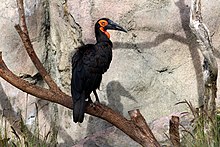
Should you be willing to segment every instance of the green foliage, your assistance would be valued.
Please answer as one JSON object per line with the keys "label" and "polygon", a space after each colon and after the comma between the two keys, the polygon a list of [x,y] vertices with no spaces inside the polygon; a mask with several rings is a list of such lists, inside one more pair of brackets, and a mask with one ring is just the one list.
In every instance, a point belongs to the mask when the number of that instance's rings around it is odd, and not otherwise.
{"label": "green foliage", "polygon": [[[5,127],[4,130],[5,130],[4,132],[1,128],[0,131],[0,146],[3,147],[25,147],[23,146],[28,147],[47,147],[47,145],[46,140],[42,142],[43,141],[39,141],[39,138],[34,137],[36,136],[39,136],[39,133],[37,132],[34,133],[33,137],[29,138],[31,137],[26,136],[26,133],[23,133],[22,136],[19,136],[15,131],[13,127],[11,127],[11,130],[9,129]],[[9,132],[13,132],[12,133],[9,138],[8,134],[9,130],[11,131]],[[22,127],[21,130],[23,129]]]}
{"label": "green foliage", "polygon": [[210,117],[212,116],[207,112],[205,111],[201,108],[197,109],[193,108],[191,104],[187,106],[189,106],[191,111],[195,111],[193,112],[192,112],[194,117],[192,123],[192,127],[193,129],[191,131],[187,130],[184,131],[183,139],[181,143],[181,146],[186,147],[219,147],[220,145],[220,114],[218,111],[214,116]]}
{"label": "green foliage", "polygon": [[[27,127],[22,119],[20,121],[19,130],[16,131],[13,126],[11,126],[9,125],[4,117],[0,118],[5,120],[5,122],[1,124],[0,133],[0,147],[43,147],[56,146],[57,142],[56,138],[54,141],[54,136],[58,136],[57,135],[50,131],[43,137],[41,135],[39,129],[40,131],[39,124],[37,123],[35,123],[33,132],[30,131],[30,128],[27,128]],[[17,131],[21,132],[18,135]],[[18,130],[18,127],[17,128]]]}

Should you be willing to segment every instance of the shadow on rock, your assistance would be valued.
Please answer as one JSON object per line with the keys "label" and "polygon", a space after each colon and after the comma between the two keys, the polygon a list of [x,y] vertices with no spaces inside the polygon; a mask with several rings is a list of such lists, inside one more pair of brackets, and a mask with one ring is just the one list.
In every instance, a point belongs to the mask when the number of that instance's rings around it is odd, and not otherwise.
{"label": "shadow on rock", "polygon": [[[113,128],[113,125],[104,120],[101,119],[96,117],[90,116],[89,119],[87,129],[87,135],[92,137],[87,138],[86,142],[85,143],[90,145],[93,144],[93,146],[97,146],[97,144],[106,144],[103,146],[111,146],[107,144],[106,143],[106,138],[109,138],[110,132],[112,136],[113,135],[112,132],[116,131]],[[110,82],[109,82],[106,88],[106,90],[108,102],[107,106],[111,108],[116,111],[122,115],[123,115],[123,105],[121,102],[121,100],[122,96],[137,102],[133,96],[122,86],[120,82],[116,81],[112,81]],[[108,129],[112,130],[113,129],[113,131],[107,131],[105,130],[110,130]],[[89,138],[93,138],[94,139],[89,139]],[[104,136],[102,135],[106,135],[106,137]]]}
{"label": "shadow on rock", "polygon": [[118,112],[122,115],[123,113],[123,104],[121,102],[121,98],[122,96],[132,100],[136,102],[137,102],[133,96],[122,86],[120,82],[116,81],[113,81],[109,82],[107,86],[107,90],[106,93],[107,91],[108,106],[114,110]]}
{"label": "shadow on rock", "polygon": [[197,43],[195,35],[192,32],[189,26],[190,22],[190,8],[187,4],[186,6],[185,0],[180,0],[176,2],[175,1],[175,5],[179,8],[179,10],[181,21],[182,27],[186,36],[187,43],[189,50],[191,54],[192,59],[196,74],[197,85],[197,89],[199,98],[199,106],[203,105],[203,101],[202,94],[203,96],[204,87],[200,85],[203,85],[203,78],[201,72],[202,74],[202,67],[201,65],[199,52],[197,48],[199,47]]}

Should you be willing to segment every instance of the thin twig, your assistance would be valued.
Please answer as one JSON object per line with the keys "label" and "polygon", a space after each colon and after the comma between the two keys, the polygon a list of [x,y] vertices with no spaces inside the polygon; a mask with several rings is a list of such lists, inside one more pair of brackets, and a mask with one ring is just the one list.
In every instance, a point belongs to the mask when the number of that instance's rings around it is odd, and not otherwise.
{"label": "thin twig", "polygon": [[18,11],[19,15],[19,25],[21,26],[22,32],[23,32],[27,35],[28,35],[28,31],[26,23],[25,15],[24,8],[24,4],[23,0],[17,0]]}

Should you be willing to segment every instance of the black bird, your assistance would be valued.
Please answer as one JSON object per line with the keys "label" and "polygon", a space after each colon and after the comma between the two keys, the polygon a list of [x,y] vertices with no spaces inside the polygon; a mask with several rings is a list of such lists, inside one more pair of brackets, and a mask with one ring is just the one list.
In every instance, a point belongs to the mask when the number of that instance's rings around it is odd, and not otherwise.
{"label": "black bird", "polygon": [[96,97],[96,101],[99,102],[99,98],[95,90],[99,88],[102,78],[102,75],[107,71],[110,65],[112,58],[112,43],[110,40],[110,34],[106,30],[117,30],[126,32],[126,30],[111,20],[107,18],[99,19],[95,25],[95,33],[97,44],[90,44],[84,45],[78,48],[76,52],[72,58],[72,71],[71,88],[71,92],[73,100],[73,119],[75,123],[79,122],[83,122],[85,109],[86,99],[91,102],[92,102],[90,95],[92,91]]}

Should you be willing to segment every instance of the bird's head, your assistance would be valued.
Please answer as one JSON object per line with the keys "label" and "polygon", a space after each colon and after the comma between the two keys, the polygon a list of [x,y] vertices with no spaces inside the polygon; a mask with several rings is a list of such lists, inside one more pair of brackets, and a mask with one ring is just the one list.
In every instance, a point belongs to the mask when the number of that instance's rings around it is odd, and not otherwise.
{"label": "bird's head", "polygon": [[96,35],[101,35],[97,32],[101,32],[103,35],[103,33],[107,36],[108,40],[110,38],[110,34],[106,31],[109,30],[116,30],[120,31],[127,32],[124,28],[119,25],[111,20],[107,18],[102,18],[100,19],[99,19],[95,25],[95,26]]}

